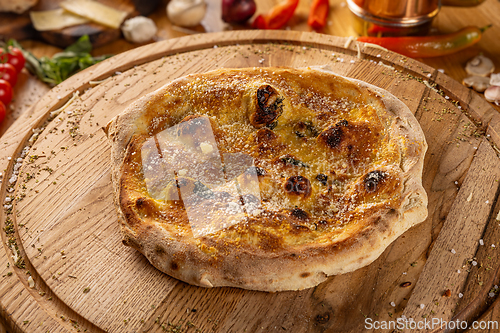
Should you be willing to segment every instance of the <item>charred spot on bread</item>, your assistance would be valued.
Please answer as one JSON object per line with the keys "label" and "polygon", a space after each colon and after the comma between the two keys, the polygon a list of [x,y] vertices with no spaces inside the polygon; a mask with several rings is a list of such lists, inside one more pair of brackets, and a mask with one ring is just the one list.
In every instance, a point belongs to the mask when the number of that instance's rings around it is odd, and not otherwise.
{"label": "charred spot on bread", "polygon": [[264,128],[257,131],[256,136],[256,142],[259,144],[270,144],[272,143],[278,139],[278,135],[270,129]]}
{"label": "charred spot on bread", "polygon": [[291,216],[297,219],[302,220],[308,220],[309,218],[309,214],[305,211],[302,209],[295,207],[297,208],[292,209],[290,213]]}
{"label": "charred spot on bread", "polygon": [[284,167],[289,166],[295,166],[300,167],[309,168],[309,165],[303,162],[297,158],[290,154],[286,154],[274,160],[274,164],[279,164]]}
{"label": "charred spot on bread", "polygon": [[377,191],[379,184],[387,177],[387,173],[378,170],[374,170],[365,175],[364,179],[363,180],[365,190],[369,193],[373,193]]}
{"label": "charred spot on bread", "polygon": [[327,128],[316,139],[319,146],[327,149],[340,158],[345,158],[352,166],[356,166],[361,162],[373,158],[375,152],[380,143],[381,138],[383,134],[383,126],[375,126],[371,124],[363,122],[356,123],[343,120],[334,125]]}
{"label": "charred spot on bread", "polygon": [[317,180],[323,185],[327,185],[328,183],[328,176],[324,174],[321,173],[316,176],[316,180]]}
{"label": "charred spot on bread", "polygon": [[308,121],[302,122],[304,121],[300,121],[296,123],[295,123],[293,127],[293,130],[295,134],[299,137],[317,137],[319,133],[315,126],[314,126],[312,122]]}
{"label": "charred spot on bread", "polygon": [[328,128],[323,131],[319,136],[319,140],[323,142],[327,146],[334,149],[339,147],[344,138],[344,134],[345,130],[344,128],[349,126],[348,120],[342,120],[335,125]]}
{"label": "charred spot on bread", "polygon": [[146,198],[142,197],[141,197],[137,199],[136,202],[136,206],[139,208],[141,208],[144,204],[146,200]]}
{"label": "charred spot on bread", "polygon": [[292,195],[299,196],[303,198],[307,198],[311,194],[312,190],[310,182],[306,177],[299,175],[293,176],[287,178],[284,184],[284,190],[287,194]]}
{"label": "charred spot on bread", "polygon": [[276,89],[269,85],[263,85],[258,88],[255,96],[257,104],[254,112],[250,116],[250,122],[254,127],[259,128],[272,125],[277,119],[281,114],[283,110],[283,102],[284,98],[280,96]]}
{"label": "charred spot on bread", "polygon": [[257,176],[265,176],[267,173],[265,169],[261,167],[255,167],[256,172]]}

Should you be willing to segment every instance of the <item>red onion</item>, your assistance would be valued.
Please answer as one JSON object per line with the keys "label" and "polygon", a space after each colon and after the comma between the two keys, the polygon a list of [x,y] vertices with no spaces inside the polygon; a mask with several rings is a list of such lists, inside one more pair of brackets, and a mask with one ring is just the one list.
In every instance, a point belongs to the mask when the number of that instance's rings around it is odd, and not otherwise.
{"label": "red onion", "polygon": [[230,23],[242,23],[246,21],[251,17],[252,17],[256,10],[256,5],[254,0],[222,0],[222,18],[225,22]]}

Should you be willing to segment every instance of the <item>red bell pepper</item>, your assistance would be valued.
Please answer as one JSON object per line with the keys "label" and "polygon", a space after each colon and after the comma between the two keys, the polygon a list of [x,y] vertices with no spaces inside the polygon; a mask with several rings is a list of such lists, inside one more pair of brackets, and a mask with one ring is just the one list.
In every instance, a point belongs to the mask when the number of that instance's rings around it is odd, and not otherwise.
{"label": "red bell pepper", "polygon": [[442,56],[454,53],[464,49],[478,42],[481,39],[482,33],[492,25],[481,28],[470,26],[453,33],[441,35],[408,37],[358,37],[357,41],[376,44],[393,51],[409,57],[414,57],[421,58]]}
{"label": "red bell pepper", "polygon": [[299,0],[287,0],[274,6],[268,13],[259,15],[254,21],[252,25],[253,28],[264,29],[279,29],[286,25],[286,24],[292,17],[298,5]]}
{"label": "red bell pepper", "polygon": [[313,0],[310,9],[308,20],[308,25],[314,29],[317,30],[324,28],[326,26],[329,9],[329,0]]}

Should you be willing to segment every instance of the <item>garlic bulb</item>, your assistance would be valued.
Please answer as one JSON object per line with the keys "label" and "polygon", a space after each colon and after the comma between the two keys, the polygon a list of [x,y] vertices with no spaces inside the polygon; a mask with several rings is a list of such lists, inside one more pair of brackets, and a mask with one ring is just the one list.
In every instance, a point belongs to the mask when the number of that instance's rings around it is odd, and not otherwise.
{"label": "garlic bulb", "polygon": [[167,15],[169,19],[172,24],[184,27],[192,27],[198,25],[202,21],[205,16],[207,6],[204,0],[171,0],[167,6]]}
{"label": "garlic bulb", "polygon": [[489,102],[495,103],[495,104],[500,106],[500,86],[490,86],[489,88],[485,90],[484,95],[486,100]]}
{"label": "garlic bulb", "polygon": [[121,29],[125,38],[129,41],[133,43],[142,43],[147,42],[153,39],[157,32],[157,28],[153,20],[143,16],[138,16],[128,20],[124,22]]}

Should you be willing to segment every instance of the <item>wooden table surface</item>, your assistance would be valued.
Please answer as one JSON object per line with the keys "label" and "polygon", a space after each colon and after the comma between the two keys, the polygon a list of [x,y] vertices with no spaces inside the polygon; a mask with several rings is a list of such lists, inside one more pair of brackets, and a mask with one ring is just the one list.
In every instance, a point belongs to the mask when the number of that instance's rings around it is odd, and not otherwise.
{"label": "wooden table surface", "polygon": [[[452,32],[468,25],[482,26],[493,23],[493,27],[486,32],[482,40],[477,44],[459,53],[445,57],[416,59],[436,69],[441,69],[450,77],[460,82],[466,75],[464,68],[465,64],[468,60],[481,53],[493,60],[497,68],[496,72],[500,72],[500,27],[496,22],[500,16],[500,0],[487,0],[477,7],[467,8],[443,7],[434,22],[434,29],[442,33]],[[0,126],[0,137],[20,115],[34,105],[44,95],[48,92],[49,88],[27,73],[23,73],[19,79],[15,92],[15,99],[11,104],[11,110],[5,121]],[[331,8],[329,22],[323,33],[336,36],[356,36],[352,26],[352,16],[344,0],[330,0]],[[188,35],[176,29],[169,23],[165,13],[166,0],[157,8],[155,13],[149,16],[156,22],[158,29],[157,40],[165,40]],[[287,28],[299,31],[311,31],[306,23],[310,0],[302,0],[294,17]],[[117,54],[140,46],[121,39],[107,45],[96,48],[93,52],[94,55],[109,54]],[[61,50],[60,49],[39,41],[24,40],[20,43],[37,56],[45,55],[49,56]],[[278,0],[269,1],[257,0],[258,12],[263,12],[270,8]],[[203,27],[197,27],[193,30],[199,33],[203,33]],[[240,26],[232,29],[242,29],[246,27]],[[3,328],[0,321],[0,332],[3,332]],[[500,107],[495,108],[500,111]]]}

